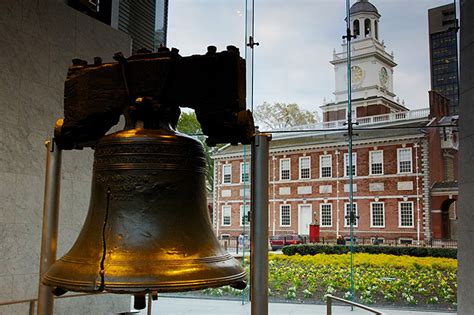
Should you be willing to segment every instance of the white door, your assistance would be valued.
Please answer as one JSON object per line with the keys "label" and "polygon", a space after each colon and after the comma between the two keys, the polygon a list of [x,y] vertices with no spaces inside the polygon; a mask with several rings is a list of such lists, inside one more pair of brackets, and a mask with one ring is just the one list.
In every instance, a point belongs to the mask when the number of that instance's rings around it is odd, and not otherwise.
{"label": "white door", "polygon": [[309,235],[309,226],[312,222],[312,209],[311,205],[299,205],[298,228],[298,234],[303,235]]}

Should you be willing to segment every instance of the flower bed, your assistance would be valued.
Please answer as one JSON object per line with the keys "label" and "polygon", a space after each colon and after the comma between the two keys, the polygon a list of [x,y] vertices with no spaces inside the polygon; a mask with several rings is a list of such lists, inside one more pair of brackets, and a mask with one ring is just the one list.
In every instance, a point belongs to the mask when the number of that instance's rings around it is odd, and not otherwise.
{"label": "flower bed", "polygon": [[[354,279],[356,300],[364,304],[395,305],[427,308],[456,309],[456,296],[457,286],[456,282],[457,260],[445,258],[398,256],[379,254],[377,255],[360,253],[354,255]],[[273,254],[269,255],[269,297],[274,300],[292,300],[296,302],[311,303],[323,303],[325,294],[331,294],[346,298],[350,298],[350,254],[335,255],[319,254],[312,256],[303,256],[297,255],[291,256]],[[241,292],[228,287],[204,290],[206,294],[217,296],[226,295],[239,295]]]}

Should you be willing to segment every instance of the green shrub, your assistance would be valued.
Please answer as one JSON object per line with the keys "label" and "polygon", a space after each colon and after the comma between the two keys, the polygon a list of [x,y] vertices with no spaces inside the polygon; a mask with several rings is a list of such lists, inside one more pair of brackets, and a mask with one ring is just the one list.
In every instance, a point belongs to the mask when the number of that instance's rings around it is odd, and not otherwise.
{"label": "green shrub", "polygon": [[[457,249],[451,248],[420,247],[410,247],[406,246],[394,247],[396,246],[353,245],[353,253],[385,254],[396,255],[398,256],[405,255],[417,257],[430,257],[457,258]],[[314,255],[323,253],[326,254],[344,254],[350,252],[350,246],[346,245],[332,245],[310,244],[301,244],[295,245],[285,246],[282,250],[285,255],[293,255],[297,254],[304,255]]]}

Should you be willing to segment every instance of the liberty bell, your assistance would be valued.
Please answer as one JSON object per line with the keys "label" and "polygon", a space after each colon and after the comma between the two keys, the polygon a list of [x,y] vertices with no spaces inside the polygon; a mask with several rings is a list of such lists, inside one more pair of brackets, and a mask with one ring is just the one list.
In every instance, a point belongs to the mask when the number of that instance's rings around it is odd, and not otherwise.
{"label": "liberty bell", "polygon": [[[213,231],[207,205],[205,184],[206,162],[201,142],[174,130],[180,113],[178,103],[193,107],[210,144],[225,142],[249,142],[253,129],[252,115],[241,102],[245,99],[242,65],[243,61],[234,50],[200,56],[182,57],[175,51],[163,50],[157,53],[146,53],[126,59],[116,55],[117,63],[88,65],[76,62],[69,70],[65,91],[65,118],[56,125],[55,141],[62,149],[78,149],[89,146],[95,149],[90,204],[84,225],[75,243],[66,255],[54,263],[42,279],[44,284],[53,287],[56,294],[68,291],[126,293],[140,296],[150,292],[170,292],[195,290],[226,285],[244,289],[246,275],[240,263],[222,248]],[[125,114],[126,122],[124,130],[104,135],[116,123],[121,114]]]}

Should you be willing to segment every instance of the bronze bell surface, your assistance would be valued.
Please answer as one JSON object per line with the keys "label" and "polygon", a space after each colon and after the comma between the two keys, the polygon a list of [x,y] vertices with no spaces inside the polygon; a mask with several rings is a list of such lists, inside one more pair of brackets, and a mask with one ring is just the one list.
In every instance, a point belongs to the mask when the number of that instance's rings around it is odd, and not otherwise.
{"label": "bronze bell surface", "polygon": [[239,262],[221,247],[212,229],[207,206],[205,186],[205,160],[202,146],[199,141],[166,128],[152,129],[137,128],[121,131],[105,136],[96,143],[95,149],[91,199],[88,214],[79,237],[68,253],[52,265],[43,278],[43,284],[54,287],[58,291],[107,292],[138,294],[149,292],[166,292],[183,291],[230,285],[241,288],[245,286],[245,273]]}

